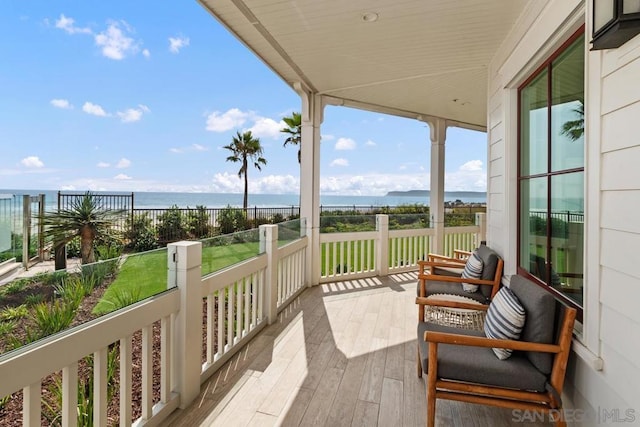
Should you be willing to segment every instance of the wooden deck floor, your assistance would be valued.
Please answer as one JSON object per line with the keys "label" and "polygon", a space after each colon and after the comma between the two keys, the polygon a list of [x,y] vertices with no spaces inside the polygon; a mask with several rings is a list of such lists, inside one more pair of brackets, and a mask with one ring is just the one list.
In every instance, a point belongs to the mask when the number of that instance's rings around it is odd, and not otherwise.
{"label": "wooden deck floor", "polygon": [[[334,283],[308,289],[281,314],[278,322],[269,326],[202,386],[200,396],[189,408],[175,412],[166,424],[175,426],[424,426],[426,410],[424,382],[416,376],[416,333],[417,309],[414,302],[416,274],[401,274],[387,277]],[[514,422],[511,410],[447,401],[437,401],[437,426],[489,426],[528,425]]]}

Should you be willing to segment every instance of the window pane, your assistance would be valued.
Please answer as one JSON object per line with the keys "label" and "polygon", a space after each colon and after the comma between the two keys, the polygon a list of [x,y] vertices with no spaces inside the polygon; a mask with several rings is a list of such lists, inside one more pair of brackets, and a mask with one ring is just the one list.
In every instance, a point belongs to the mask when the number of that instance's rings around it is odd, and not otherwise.
{"label": "window pane", "polygon": [[542,178],[526,179],[522,180],[520,186],[520,216],[521,220],[520,229],[520,267],[528,271],[532,274],[544,280],[544,267],[546,262],[547,232],[547,176]]}
{"label": "window pane", "polygon": [[547,132],[548,126],[547,77],[548,73],[545,71],[538,76],[521,91],[521,175],[524,176],[547,172],[547,155],[548,151]]}
{"label": "window pane", "polygon": [[552,84],[551,135],[552,139],[551,146],[551,170],[556,171],[584,167],[584,109],[583,105],[584,97],[584,37],[580,37],[552,63]]}
{"label": "window pane", "polygon": [[638,13],[640,12],[640,0],[627,0],[623,2],[623,13],[625,14]]}
{"label": "window pane", "polygon": [[615,5],[613,0],[595,0],[593,4],[595,9],[594,14],[594,31],[597,31],[614,18],[614,9]]}
{"label": "window pane", "polygon": [[584,239],[584,172],[556,175],[551,178],[551,225],[550,278],[547,283],[577,303],[582,306],[583,273],[584,269],[583,259]]}

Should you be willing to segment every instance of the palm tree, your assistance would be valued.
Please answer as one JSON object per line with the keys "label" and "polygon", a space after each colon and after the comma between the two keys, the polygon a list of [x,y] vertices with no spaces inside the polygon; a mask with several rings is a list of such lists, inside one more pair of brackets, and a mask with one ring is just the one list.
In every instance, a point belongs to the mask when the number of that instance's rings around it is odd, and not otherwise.
{"label": "palm tree", "polygon": [[113,235],[112,228],[120,218],[124,211],[118,210],[101,209],[101,202],[102,198],[90,192],[86,192],[82,197],[73,199],[70,207],[58,211],[45,213],[43,217],[43,223],[46,228],[45,234],[52,238],[55,246],[64,245],[76,237],[80,236],[80,249],[82,264],[95,263],[94,243],[95,239],[107,238]]}
{"label": "palm tree", "polygon": [[577,114],[578,118],[575,120],[571,120],[564,123],[562,127],[561,134],[568,136],[572,141],[576,141],[582,137],[584,133],[584,105],[581,101],[579,106],[573,110]]}
{"label": "palm tree", "polygon": [[249,161],[253,161],[254,167],[261,171],[261,165],[266,165],[267,161],[262,157],[263,151],[259,138],[254,138],[250,130],[243,133],[237,132],[237,136],[233,137],[232,143],[223,147],[233,153],[225,161],[237,162],[241,162],[241,166],[238,172],[238,177],[242,178],[244,175],[244,190],[243,207],[246,212],[248,205],[248,167]]}
{"label": "palm tree", "polygon": [[[287,126],[287,127],[280,130],[280,132],[285,133],[289,135],[283,144],[286,148],[287,144],[291,144],[296,146],[300,145],[301,139],[301,113],[293,112],[290,117],[284,117],[283,120]],[[301,163],[301,152],[299,147],[298,150],[298,162]]]}

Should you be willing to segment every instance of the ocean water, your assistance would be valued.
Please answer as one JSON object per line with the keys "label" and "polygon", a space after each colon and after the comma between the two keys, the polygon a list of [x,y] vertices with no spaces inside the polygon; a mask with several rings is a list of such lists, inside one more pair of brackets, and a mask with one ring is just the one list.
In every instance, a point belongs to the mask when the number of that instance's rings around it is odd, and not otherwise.
{"label": "ocean water", "polygon": [[[221,193],[189,193],[167,192],[134,192],[134,208],[166,208],[175,205],[181,208],[194,207],[201,205],[209,208],[242,207],[243,194]],[[398,206],[410,204],[418,204],[429,205],[429,197],[412,195],[402,196],[360,196],[320,195],[321,206],[331,207],[336,206]],[[286,207],[299,205],[299,194],[249,194],[249,207]],[[57,208],[58,191],[20,190],[0,190],[0,197],[44,194],[46,210]],[[480,192],[445,192],[445,201],[452,201],[459,200],[469,203],[486,203],[486,193]],[[132,194],[120,192],[96,192],[96,194]],[[82,192],[66,192],[62,194],[77,194]]]}

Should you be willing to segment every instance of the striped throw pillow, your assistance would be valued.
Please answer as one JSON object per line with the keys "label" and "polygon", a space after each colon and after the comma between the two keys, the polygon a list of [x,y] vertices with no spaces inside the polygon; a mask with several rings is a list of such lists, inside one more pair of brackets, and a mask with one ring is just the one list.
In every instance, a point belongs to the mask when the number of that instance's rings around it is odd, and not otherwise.
{"label": "striped throw pillow", "polygon": [[[519,339],[522,330],[526,319],[526,314],[524,309],[520,302],[510,289],[506,287],[502,287],[496,295],[489,306],[485,321],[484,328],[485,335],[489,338],[500,339],[510,339],[515,340]],[[493,351],[500,360],[504,360],[511,356],[512,350],[499,348],[493,348]]]}
{"label": "striped throw pillow", "polygon": [[[466,263],[460,278],[466,279],[468,278],[479,279],[482,277],[483,265],[482,259],[478,256],[475,250],[469,257]],[[462,286],[464,291],[472,293],[477,291],[480,285],[462,282]]]}

